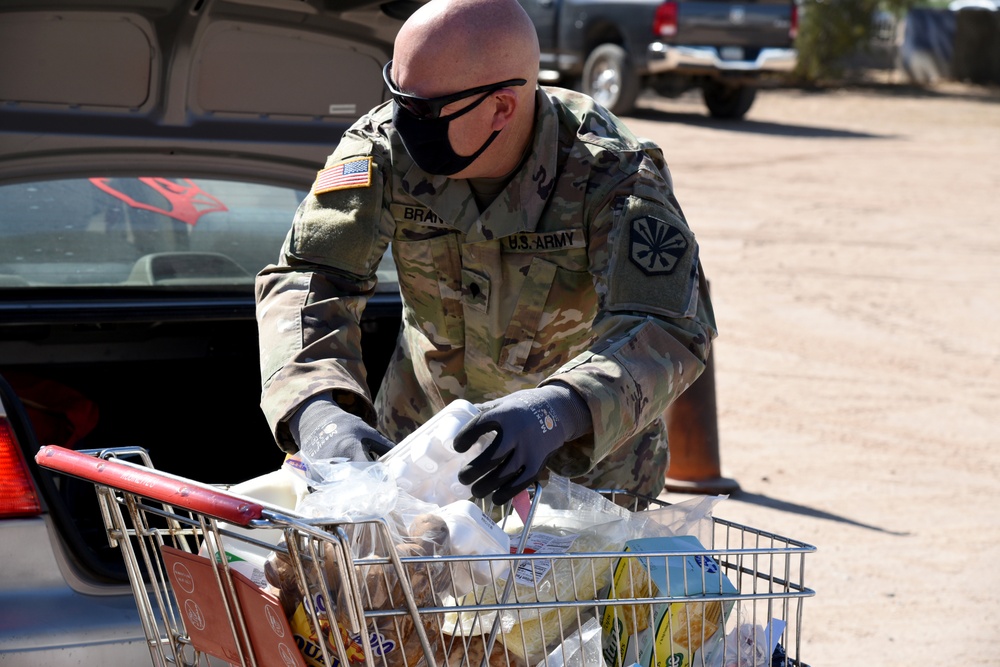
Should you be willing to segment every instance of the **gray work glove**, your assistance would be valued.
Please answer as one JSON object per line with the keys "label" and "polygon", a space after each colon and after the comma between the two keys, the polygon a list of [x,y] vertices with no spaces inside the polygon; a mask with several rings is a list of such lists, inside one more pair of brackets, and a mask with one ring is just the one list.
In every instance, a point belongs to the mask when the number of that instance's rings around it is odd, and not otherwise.
{"label": "gray work glove", "polygon": [[365,462],[375,460],[389,451],[395,445],[361,418],[342,409],[333,400],[329,392],[312,398],[303,405],[289,421],[289,429],[300,451],[312,460],[327,460],[335,458],[345,458],[351,461]]}
{"label": "gray work glove", "polygon": [[506,503],[538,478],[550,456],[567,442],[591,431],[591,417],[586,402],[565,384],[551,384],[540,388],[517,391],[507,396],[478,406],[481,412],[466,425],[454,439],[454,449],[460,453],[466,452],[484,433],[495,432],[495,437],[482,453],[461,469],[458,476],[459,482],[471,486],[471,493],[479,499],[491,495],[494,504]]}

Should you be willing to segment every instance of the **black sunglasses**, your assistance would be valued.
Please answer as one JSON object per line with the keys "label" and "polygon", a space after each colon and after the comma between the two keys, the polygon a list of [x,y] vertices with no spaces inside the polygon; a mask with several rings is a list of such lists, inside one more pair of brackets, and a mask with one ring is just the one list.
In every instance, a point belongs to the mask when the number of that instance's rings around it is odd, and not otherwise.
{"label": "black sunglasses", "polygon": [[528,81],[524,79],[511,79],[500,82],[468,89],[452,94],[430,98],[414,96],[400,91],[391,78],[391,71],[392,59],[385,64],[383,71],[384,81],[394,100],[398,105],[420,119],[435,119],[440,116],[442,108],[451,103],[477,94],[488,93],[507,87],[525,85]]}

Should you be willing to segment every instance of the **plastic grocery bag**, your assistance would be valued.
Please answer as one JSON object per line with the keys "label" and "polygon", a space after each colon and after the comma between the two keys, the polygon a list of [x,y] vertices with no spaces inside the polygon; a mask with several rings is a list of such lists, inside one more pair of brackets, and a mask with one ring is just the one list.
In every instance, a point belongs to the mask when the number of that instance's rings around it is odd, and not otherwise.
{"label": "plastic grocery bag", "polygon": [[714,544],[714,521],[712,512],[718,503],[728,498],[728,495],[697,497],[669,505],[645,510],[636,514],[652,522],[645,525],[643,537],[692,536],[708,549],[712,549]]}
{"label": "plastic grocery bag", "polygon": [[351,462],[340,460],[312,459],[302,451],[285,460],[283,467],[302,477],[309,484],[311,492],[299,500],[295,509],[300,514],[307,517],[329,519],[333,521],[354,521],[388,516],[395,509],[398,496],[398,488],[387,466],[378,462]]}
{"label": "plastic grocery bag", "polygon": [[592,617],[583,624],[579,631],[575,632],[548,654],[548,656],[535,667],[606,667],[602,653],[601,626],[596,617]]}
{"label": "plastic grocery bag", "polygon": [[[618,552],[646,520],[636,521],[633,513],[594,491],[552,473],[542,488],[528,534],[523,535],[523,525],[511,516],[504,529],[511,535],[511,546],[525,542],[525,553],[544,554]],[[530,603],[596,599],[599,591],[610,584],[612,558],[581,559],[563,558],[545,559],[534,557],[519,561],[513,573],[513,588],[507,602]],[[554,604],[543,608],[499,611],[500,637],[507,651],[533,666],[545,658],[548,652],[579,628],[581,623],[581,609],[571,606]],[[496,612],[479,614],[459,611],[449,617],[455,634],[473,635],[488,632],[496,619]],[[502,576],[492,585],[479,589],[456,604],[494,604],[504,591],[510,577]]]}
{"label": "plastic grocery bag", "polygon": [[[702,648],[704,655],[704,666],[709,667],[770,667],[772,659],[786,625],[783,620],[772,618],[769,624],[765,627],[741,619],[739,623],[729,633],[724,640]],[[695,655],[695,665],[702,664],[700,655]]]}
{"label": "plastic grocery bag", "polygon": [[[362,619],[357,606],[359,600],[365,611],[388,611],[403,608],[408,592],[419,609],[439,605],[442,595],[464,596],[483,575],[503,571],[489,561],[439,560],[439,556],[510,554],[509,537],[479,507],[465,499],[443,506],[417,498],[398,486],[396,477],[385,463],[311,458],[301,452],[285,461],[286,466],[308,481],[311,492],[297,503],[295,511],[322,524],[336,524],[338,533],[346,536],[347,553],[342,553],[333,541],[321,543],[322,554],[311,555],[312,567],[305,569],[303,582],[290,557],[281,550],[273,552],[265,565],[266,580],[275,588],[305,661],[312,667],[322,667],[323,645],[333,652],[339,632],[349,662],[363,661],[366,641],[387,667],[410,667],[422,659],[421,630],[428,636],[433,650],[441,650],[433,616],[421,615],[421,629],[409,614]],[[393,554],[404,559],[402,573],[388,557]],[[310,610],[316,610],[320,629],[311,622]]]}

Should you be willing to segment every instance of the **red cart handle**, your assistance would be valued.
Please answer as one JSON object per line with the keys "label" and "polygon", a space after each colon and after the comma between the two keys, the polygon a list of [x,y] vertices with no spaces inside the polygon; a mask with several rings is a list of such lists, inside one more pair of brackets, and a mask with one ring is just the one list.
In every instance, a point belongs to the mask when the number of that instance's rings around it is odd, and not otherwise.
{"label": "red cart handle", "polygon": [[213,517],[241,526],[261,517],[263,506],[249,499],[230,494],[205,484],[125,461],[104,459],[54,445],[41,447],[34,459],[39,466],[68,474],[79,478]]}

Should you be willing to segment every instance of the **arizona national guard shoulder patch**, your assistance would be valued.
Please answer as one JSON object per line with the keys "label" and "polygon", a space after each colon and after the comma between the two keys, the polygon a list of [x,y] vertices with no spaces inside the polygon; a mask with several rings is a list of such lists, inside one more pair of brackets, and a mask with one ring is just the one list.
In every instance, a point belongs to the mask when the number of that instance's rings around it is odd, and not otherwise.
{"label": "arizona national guard shoulder patch", "polygon": [[606,306],[609,311],[645,312],[670,317],[691,317],[697,304],[698,248],[696,240],[684,221],[659,203],[638,197],[629,197],[621,215],[620,227],[611,238],[612,250],[609,266]]}
{"label": "arizona national guard shoulder patch", "polygon": [[651,216],[646,216],[632,220],[629,232],[629,258],[647,276],[663,275],[672,273],[687,250],[689,244],[681,230],[667,222]]}
{"label": "arizona national guard shoulder patch", "polygon": [[313,187],[313,194],[317,195],[343,189],[367,187],[371,184],[371,156],[343,161],[325,168],[318,172]]}

